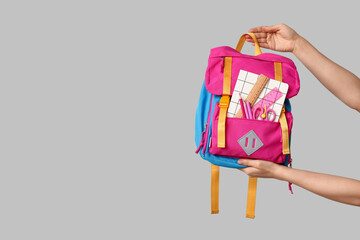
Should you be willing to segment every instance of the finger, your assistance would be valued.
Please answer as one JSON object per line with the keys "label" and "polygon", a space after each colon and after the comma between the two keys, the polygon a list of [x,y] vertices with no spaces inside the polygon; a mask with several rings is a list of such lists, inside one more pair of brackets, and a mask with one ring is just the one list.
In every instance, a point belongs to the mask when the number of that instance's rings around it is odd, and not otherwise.
{"label": "finger", "polygon": [[265,38],[258,38],[257,40],[259,44],[262,43],[267,43],[267,39]]}
{"label": "finger", "polygon": [[[266,48],[269,49],[270,48],[268,43],[266,42],[259,42],[259,46],[262,48]],[[254,41],[247,41],[252,43],[252,46],[256,46],[255,45]]]}
{"label": "finger", "polygon": [[246,38],[246,41],[249,42],[254,43],[254,40],[251,38]]}
{"label": "finger", "polygon": [[[255,35],[257,39],[266,39],[267,37],[267,33],[265,32],[260,32],[258,33],[254,33],[254,35]],[[252,39],[251,36],[247,35],[246,36],[245,35],[246,39]]]}
{"label": "finger", "polygon": [[245,167],[247,168],[238,169],[240,170],[246,174],[251,177],[255,176],[253,175],[255,168],[251,167]]}
{"label": "finger", "polygon": [[248,32],[252,33],[263,32],[262,28],[264,27],[262,26],[257,26],[259,27],[255,27],[248,30]]}
{"label": "finger", "polygon": [[275,25],[271,26],[262,26],[249,29],[249,32],[256,33],[262,33],[271,32],[275,32],[279,30],[279,25]]}
{"label": "finger", "polygon": [[268,43],[259,43],[259,45],[261,48],[265,48],[270,49],[270,47]]}
{"label": "finger", "polygon": [[262,28],[263,32],[273,33],[274,32],[278,32],[276,31],[280,30],[280,24],[276,25],[270,26],[265,26]]}

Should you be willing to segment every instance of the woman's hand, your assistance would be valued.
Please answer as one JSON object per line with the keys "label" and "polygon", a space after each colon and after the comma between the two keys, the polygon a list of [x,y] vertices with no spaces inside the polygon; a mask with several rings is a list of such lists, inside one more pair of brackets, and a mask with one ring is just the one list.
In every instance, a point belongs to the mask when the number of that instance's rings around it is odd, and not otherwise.
{"label": "woman's hand", "polygon": [[360,206],[360,181],[358,180],[320,173],[290,168],[285,166],[262,160],[242,159],[237,162],[242,165],[249,166],[247,167],[239,169],[251,177],[266,178],[272,178],[293,183],[294,184],[326,198],[347,204]]}
{"label": "woman's hand", "polygon": [[[292,52],[295,50],[295,46],[298,39],[301,38],[293,29],[288,26],[284,24],[280,24],[272,26],[263,26],[252,28],[248,31],[255,34],[260,47],[266,48],[277,51],[284,52]],[[246,37],[246,41],[254,43],[253,39],[247,35]]]}
{"label": "woman's hand", "polygon": [[262,160],[246,159],[241,159],[237,162],[240,164],[248,167],[238,169],[246,173],[249,177],[270,178],[276,178],[276,174],[278,169],[282,167],[281,165],[276,164],[272,162]]}

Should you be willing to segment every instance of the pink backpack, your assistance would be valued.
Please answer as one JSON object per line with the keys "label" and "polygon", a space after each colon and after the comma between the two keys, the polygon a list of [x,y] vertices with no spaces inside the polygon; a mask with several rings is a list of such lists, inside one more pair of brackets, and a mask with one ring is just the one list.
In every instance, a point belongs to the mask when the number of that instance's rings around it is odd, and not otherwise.
{"label": "pink backpack", "polygon": [[[196,113],[195,130],[195,140],[197,147],[196,153],[200,154],[202,158],[210,162],[212,175],[211,184],[211,213],[218,213],[219,166],[234,168],[246,167],[237,163],[239,158],[260,159],[286,165],[291,164],[290,149],[290,140],[293,121],[289,99],[297,95],[300,87],[299,78],[296,68],[292,60],[276,54],[262,53],[254,34],[248,33],[255,40],[255,56],[246,55],[240,53],[245,41],[245,33],[240,39],[236,49],[225,46],[211,49],[204,83],[202,88]],[[249,103],[251,107],[247,112],[246,104],[242,105],[237,94],[244,97],[251,95],[246,89],[251,92],[251,83],[247,79],[257,77],[263,75],[269,78],[267,88],[263,88],[257,102]],[[266,102],[275,92],[281,96],[280,87],[288,85],[287,92],[282,95],[283,103],[278,110],[277,121],[251,119],[250,117],[259,119],[276,107],[275,101],[281,102],[281,98],[273,99],[274,103]],[[249,184],[246,216],[254,219],[257,178],[249,178]],[[229,113],[240,111],[248,117],[247,119],[235,117]],[[260,107],[259,116],[254,116],[256,106]],[[275,83],[279,86],[270,90],[270,85]],[[242,84],[240,90],[237,84]]]}

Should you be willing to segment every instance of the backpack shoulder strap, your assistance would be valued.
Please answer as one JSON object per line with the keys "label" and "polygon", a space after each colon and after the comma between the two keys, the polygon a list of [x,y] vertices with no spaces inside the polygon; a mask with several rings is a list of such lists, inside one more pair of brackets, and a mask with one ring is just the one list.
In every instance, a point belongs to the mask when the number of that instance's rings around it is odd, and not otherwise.
{"label": "backpack shoulder strap", "polygon": [[[289,141],[289,135],[288,126],[285,114],[285,104],[280,115],[279,120],[281,127],[282,131],[283,149],[283,154],[290,154]],[[282,73],[282,67],[281,62],[276,62],[274,63],[275,75],[275,80],[281,81],[283,80]]]}
{"label": "backpack shoulder strap", "polygon": [[219,211],[219,166],[212,164],[211,165],[211,214],[217,214]]}

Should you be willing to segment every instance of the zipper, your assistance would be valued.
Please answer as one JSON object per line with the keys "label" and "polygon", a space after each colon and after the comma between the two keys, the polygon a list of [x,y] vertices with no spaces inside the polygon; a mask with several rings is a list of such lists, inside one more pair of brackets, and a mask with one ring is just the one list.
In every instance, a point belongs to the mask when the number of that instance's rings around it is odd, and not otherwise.
{"label": "zipper", "polygon": [[[290,182],[288,182],[289,189],[291,193],[292,194],[293,194],[292,185],[292,183]],[[292,168],[292,162],[293,160],[290,155],[289,160],[289,167]]]}
{"label": "zipper", "polygon": [[207,147],[207,140],[209,135],[209,131],[211,115],[212,110],[213,100],[214,95],[212,93],[211,99],[209,112],[207,121],[206,128],[204,136],[205,136],[204,142],[203,153],[205,156],[205,152]]}
{"label": "zipper", "polygon": [[207,123],[205,123],[205,126],[203,132],[202,130],[201,139],[198,149],[194,152],[198,154],[202,146],[203,148],[204,144],[204,136],[206,131]]}

